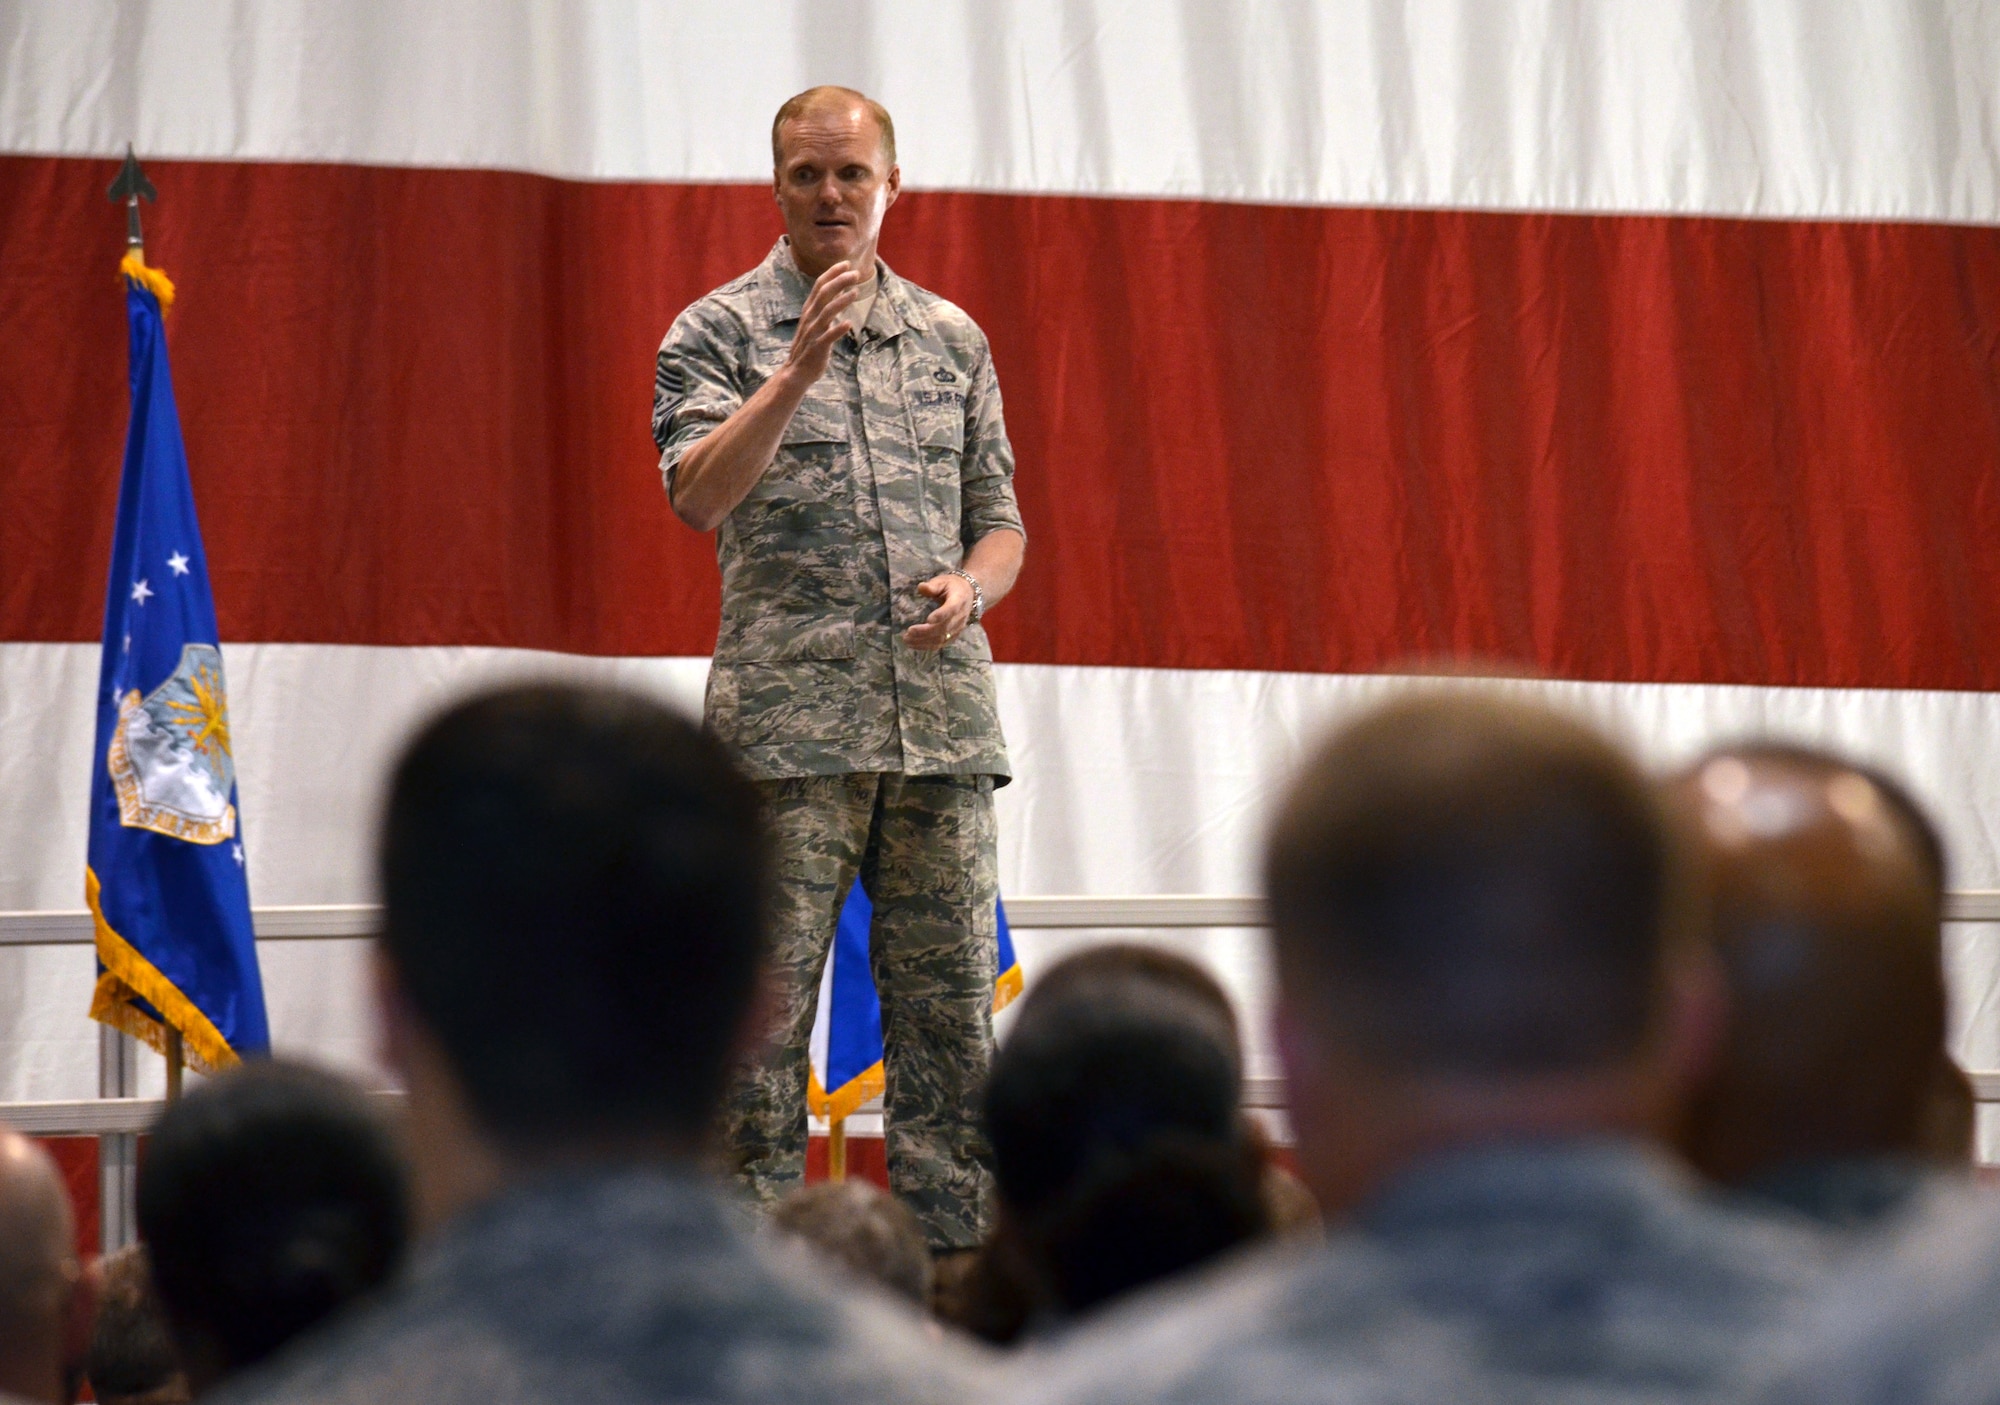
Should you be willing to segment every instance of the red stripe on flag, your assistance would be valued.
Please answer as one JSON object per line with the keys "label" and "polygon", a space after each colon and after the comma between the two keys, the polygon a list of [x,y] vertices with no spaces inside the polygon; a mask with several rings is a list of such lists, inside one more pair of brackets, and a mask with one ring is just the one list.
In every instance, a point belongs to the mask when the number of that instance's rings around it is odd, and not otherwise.
{"label": "red stripe on flag", "polygon": [[[1022,587],[993,620],[1001,657],[1036,662],[1352,671],[1441,656],[1511,661],[1560,676],[1621,680],[2000,689],[2000,231],[1995,228],[1335,209],[915,192],[892,213],[884,249],[898,270],[962,303],[991,333],[1020,463],[1019,488],[1033,541]],[[652,352],[682,305],[759,260],[780,226],[763,188],[576,183],[510,173],[160,161],[148,251],[183,290],[170,322],[177,387],[227,639],[508,646],[613,654],[705,653],[713,639],[717,584],[708,542],[670,520],[646,432]],[[0,638],[89,640],[97,634],[125,405],[110,161],[0,158]]]}

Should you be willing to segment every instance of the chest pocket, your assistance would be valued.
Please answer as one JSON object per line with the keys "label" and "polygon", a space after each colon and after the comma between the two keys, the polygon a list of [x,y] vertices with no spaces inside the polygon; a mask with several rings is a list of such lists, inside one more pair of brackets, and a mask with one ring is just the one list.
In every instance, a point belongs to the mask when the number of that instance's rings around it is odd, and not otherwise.
{"label": "chest pocket", "polygon": [[781,446],[790,447],[826,443],[845,443],[849,438],[849,422],[847,406],[844,401],[831,396],[809,395],[798,406],[781,439]]}
{"label": "chest pocket", "polygon": [[846,404],[833,398],[810,397],[801,403],[782,435],[776,458],[741,504],[736,519],[740,531],[755,537],[774,536],[786,539],[796,547],[818,543],[829,531],[841,531],[854,511],[848,470],[849,430]]}
{"label": "chest pocket", "polygon": [[834,398],[810,397],[802,401],[782,435],[777,460],[765,477],[791,481],[804,490],[823,496],[841,476],[850,434],[847,404]]}

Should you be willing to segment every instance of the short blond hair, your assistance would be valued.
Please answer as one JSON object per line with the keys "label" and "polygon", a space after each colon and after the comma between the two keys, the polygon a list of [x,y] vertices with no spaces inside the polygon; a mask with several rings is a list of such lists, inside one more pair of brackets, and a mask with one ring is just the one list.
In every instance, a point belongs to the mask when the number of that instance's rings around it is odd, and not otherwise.
{"label": "short blond hair", "polygon": [[799,119],[818,109],[858,102],[868,110],[878,124],[882,151],[890,167],[896,164],[896,142],[893,122],[889,113],[880,103],[853,89],[835,85],[822,85],[808,89],[787,100],[779,109],[773,121],[771,135],[774,167],[782,166],[781,130],[785,123]]}

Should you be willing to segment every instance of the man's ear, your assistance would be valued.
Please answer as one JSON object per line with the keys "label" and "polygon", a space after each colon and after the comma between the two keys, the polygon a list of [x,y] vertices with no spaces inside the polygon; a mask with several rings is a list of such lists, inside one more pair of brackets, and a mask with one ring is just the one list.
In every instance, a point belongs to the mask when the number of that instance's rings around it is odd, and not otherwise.
{"label": "man's ear", "polygon": [[1286,1079],[1286,1101],[1298,1170],[1330,1223],[1345,1218],[1404,1156],[1399,1090],[1388,1087],[1377,1070],[1357,1059],[1311,1008],[1301,1008],[1298,995],[1280,994],[1274,1011],[1273,1033]]}
{"label": "man's ear", "polygon": [[885,210],[894,204],[899,196],[901,187],[901,173],[899,164],[892,164],[885,182],[887,197],[885,204]]}
{"label": "man's ear", "polygon": [[378,940],[371,949],[370,978],[376,1017],[377,1060],[395,1075],[397,1082],[406,1088],[409,1084],[413,1049],[415,1015],[404,992],[399,972],[394,962]]}
{"label": "man's ear", "polygon": [[1272,1010],[1272,1033],[1288,1089],[1308,1084],[1314,1075],[1316,1061],[1313,1057],[1312,1038],[1300,1022],[1289,1001],[1280,996]]}

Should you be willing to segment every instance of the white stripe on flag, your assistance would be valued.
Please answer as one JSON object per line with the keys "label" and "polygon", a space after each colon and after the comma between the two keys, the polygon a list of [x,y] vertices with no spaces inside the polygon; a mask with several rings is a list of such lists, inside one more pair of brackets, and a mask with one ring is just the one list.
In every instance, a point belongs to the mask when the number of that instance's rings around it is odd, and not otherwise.
{"label": "white stripe on flag", "polygon": [[134,139],[142,155],[510,169],[570,177],[752,183],[769,180],[768,124],[780,101],[809,84],[836,80],[868,88],[895,113],[905,177],[915,187],[1276,202],[1978,222],[2000,219],[2000,176],[1979,136],[2000,129],[2000,11],[1974,3],[1902,4],[1870,0],[1769,0],[1734,6],[1679,0],[1608,6],[1585,0],[1288,0],[1251,6],[996,6],[976,0],[888,0],[848,7],[803,0],[743,0],[727,7],[576,0],[556,32],[535,0],[385,0],[342,8],[295,0],[243,5],[20,0],[0,9],[0,151],[109,156]]}

